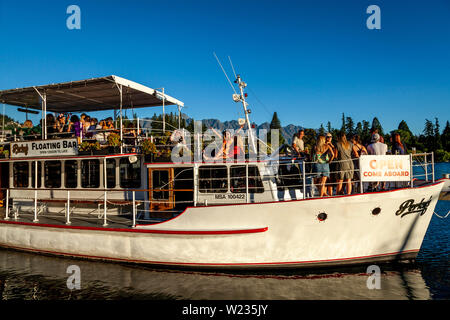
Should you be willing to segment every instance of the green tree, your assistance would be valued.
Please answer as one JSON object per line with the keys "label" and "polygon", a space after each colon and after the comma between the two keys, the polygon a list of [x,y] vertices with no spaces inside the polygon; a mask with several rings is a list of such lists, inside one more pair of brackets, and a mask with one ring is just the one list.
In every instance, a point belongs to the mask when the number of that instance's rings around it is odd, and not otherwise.
{"label": "green tree", "polygon": [[358,122],[355,129],[355,134],[356,134],[361,138],[363,135],[363,128],[361,122]]}
{"label": "green tree", "polygon": [[[274,112],[270,125],[270,130],[274,129],[278,130],[279,134],[279,144],[280,146],[284,144],[285,142],[285,140],[282,134],[282,129],[281,122],[278,117],[277,112]],[[271,138],[270,137],[271,135],[269,131],[268,133],[268,137],[267,139],[270,144],[271,142]]]}
{"label": "green tree", "polygon": [[379,134],[384,136],[383,128],[382,127],[380,122],[377,117],[374,117],[372,121],[372,126],[371,128],[373,132],[374,129],[378,129],[378,132]]}
{"label": "green tree", "polygon": [[362,123],[362,128],[361,141],[365,142],[366,144],[370,142],[371,138],[370,135],[369,122],[365,120],[363,120]]}
{"label": "green tree", "polygon": [[434,135],[435,149],[442,149],[441,137],[440,132],[440,127],[439,122],[437,117],[435,117]]}
{"label": "green tree", "polygon": [[406,122],[407,121],[402,120],[399,124],[398,126],[398,130],[400,130],[407,131],[411,133],[411,132]]}
{"label": "green tree", "polygon": [[324,129],[323,125],[322,123],[319,129],[319,134],[325,134],[325,127]]}
{"label": "green tree", "polygon": [[309,129],[305,128],[305,135],[303,139],[305,148],[308,148],[309,151],[313,150],[313,148],[316,143],[316,131],[313,129]]}
{"label": "green tree", "polygon": [[425,119],[425,127],[423,131],[423,136],[421,137],[424,145],[424,150],[428,152],[429,152],[435,149],[435,143],[434,138],[435,130],[434,125],[431,120]]}
{"label": "green tree", "polygon": [[450,124],[448,120],[446,123],[446,125],[441,136],[441,141],[443,148],[445,151],[450,152]]}
{"label": "green tree", "polygon": [[281,123],[278,117],[277,112],[274,112],[270,125],[270,129],[281,129]]}
{"label": "green tree", "polygon": [[[6,115],[4,115],[4,120],[5,124],[7,124],[11,122],[17,122],[14,119]],[[3,115],[1,115],[0,118],[0,125],[4,124],[3,123]]]}
{"label": "green tree", "polygon": [[327,132],[330,132],[331,134],[332,128],[330,121],[328,121],[327,124]]}
{"label": "green tree", "polygon": [[396,132],[400,134],[401,141],[405,143],[408,148],[409,148],[416,145],[415,137],[411,131],[410,130],[406,122],[407,121],[402,120],[399,124],[397,129]]}
{"label": "green tree", "polygon": [[353,119],[350,117],[346,117],[345,129],[346,133],[349,137],[353,136],[355,132],[354,125],[355,127]]}

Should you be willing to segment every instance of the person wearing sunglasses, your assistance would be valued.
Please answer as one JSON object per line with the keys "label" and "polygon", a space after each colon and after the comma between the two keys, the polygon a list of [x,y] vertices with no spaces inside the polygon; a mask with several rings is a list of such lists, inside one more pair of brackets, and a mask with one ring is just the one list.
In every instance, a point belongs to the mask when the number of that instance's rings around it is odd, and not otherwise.
{"label": "person wearing sunglasses", "polygon": [[332,134],[328,131],[325,136],[325,142],[327,146],[329,146],[330,149],[333,155],[333,158],[329,165],[330,169],[330,174],[327,185],[326,184],[327,191],[327,195],[332,197],[333,193],[333,188],[334,186],[337,182],[337,177],[336,173],[337,169],[337,164],[335,160],[337,150],[336,149],[332,142]]}

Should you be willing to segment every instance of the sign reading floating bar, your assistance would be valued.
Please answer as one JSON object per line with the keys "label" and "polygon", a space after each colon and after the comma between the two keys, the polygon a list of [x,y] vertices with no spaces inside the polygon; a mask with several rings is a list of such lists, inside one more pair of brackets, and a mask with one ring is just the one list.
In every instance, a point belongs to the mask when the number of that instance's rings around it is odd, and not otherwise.
{"label": "sign reading floating bar", "polygon": [[78,147],[76,138],[72,138],[68,139],[62,139],[48,140],[15,142],[11,144],[11,158],[33,157],[48,156],[73,155],[78,155]]}
{"label": "sign reading floating bar", "polygon": [[364,155],[360,157],[360,162],[361,180],[365,182],[374,181],[410,181],[411,177],[411,170],[410,155]]}

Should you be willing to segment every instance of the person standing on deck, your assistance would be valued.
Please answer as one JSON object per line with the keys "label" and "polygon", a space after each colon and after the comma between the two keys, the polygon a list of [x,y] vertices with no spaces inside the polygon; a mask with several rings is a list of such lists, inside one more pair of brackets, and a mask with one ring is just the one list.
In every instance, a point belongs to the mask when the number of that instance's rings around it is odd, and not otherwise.
{"label": "person standing on deck", "polygon": [[333,145],[332,140],[332,134],[329,132],[327,132],[325,137],[326,139],[326,143],[331,149],[333,153],[333,158],[329,165],[330,169],[330,174],[327,185],[327,195],[329,196],[333,196],[333,193],[334,185],[337,184],[338,179],[337,174],[337,162],[336,164],[337,151],[336,147]]}
{"label": "person standing on deck", "polygon": [[386,155],[387,151],[387,145],[381,142],[380,141],[380,136],[378,133],[374,133],[372,137],[372,144],[368,145],[367,150],[369,155]]}
{"label": "person standing on deck", "polygon": [[[367,150],[369,155],[386,155],[387,151],[387,145],[381,142],[380,141],[380,134],[376,133],[372,135],[372,144],[368,145]],[[375,183],[377,184],[372,185],[372,189],[377,189],[380,184],[380,182]],[[383,190],[385,185],[386,184],[383,184]]]}
{"label": "person standing on deck", "polygon": [[298,134],[294,134],[292,145],[293,148],[299,157],[303,157],[305,155],[304,140],[303,142],[304,133],[304,129],[302,128],[300,128],[297,133]]}
{"label": "person standing on deck", "polygon": [[407,149],[405,144],[401,142],[400,134],[397,132],[396,131],[393,135],[392,150],[392,154],[396,154],[403,155],[407,154]]}
{"label": "person standing on deck", "polygon": [[319,192],[321,197],[328,196],[326,189],[326,181],[330,176],[330,172],[329,163],[334,159],[334,153],[331,147],[327,144],[325,140],[326,140],[324,135],[319,135],[317,142],[314,148],[314,152],[313,156],[314,166],[316,177],[320,186]]}
{"label": "person standing on deck", "polygon": [[[351,139],[351,141],[355,147],[353,153],[354,161],[353,159],[354,165],[354,181],[359,182],[361,179],[359,163],[359,159],[362,155],[366,155],[368,154],[367,150],[361,142],[359,135],[355,134]],[[355,188],[360,192],[362,192],[360,183],[356,183]]]}
{"label": "person standing on deck", "polygon": [[343,183],[345,180],[347,195],[351,194],[352,190],[352,180],[354,173],[354,167],[352,159],[352,153],[358,152],[353,144],[353,143],[347,141],[345,133],[341,131],[338,137],[338,141],[336,147],[337,169],[337,180],[338,184],[336,190],[337,195],[343,194]]}

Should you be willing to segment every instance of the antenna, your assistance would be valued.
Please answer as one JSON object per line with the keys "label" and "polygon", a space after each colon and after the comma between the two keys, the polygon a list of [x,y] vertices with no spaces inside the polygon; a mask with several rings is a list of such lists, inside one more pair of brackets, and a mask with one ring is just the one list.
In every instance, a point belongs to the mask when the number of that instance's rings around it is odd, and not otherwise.
{"label": "antenna", "polygon": [[230,56],[228,56],[229,61],[233,71],[235,78],[237,78],[235,70],[231,60]]}
{"label": "antenna", "polygon": [[243,106],[245,117],[245,119],[247,123],[250,143],[253,150],[252,151],[256,154],[257,151],[255,143],[253,136],[251,124],[249,118],[249,114],[251,111],[247,108],[248,104],[245,99],[247,95],[248,94],[244,93],[244,88],[248,86],[247,85],[238,74],[235,81],[238,85],[240,90],[240,95],[238,94],[234,94],[232,99],[236,102],[241,102]]}
{"label": "antenna", "polygon": [[230,85],[235,93],[236,95],[237,93],[228,76],[225,71],[216,54],[215,53],[214,51],[213,53],[217,61],[226,77]]}
{"label": "antenna", "polygon": [[248,116],[251,111],[247,108],[248,104],[245,100],[248,94],[244,93],[244,89],[248,85],[241,79],[240,75],[236,75],[233,65],[229,56],[228,57],[236,79],[234,82],[238,85],[240,90],[240,94],[237,93],[234,87],[226,73],[215,52],[213,53],[217,61],[225,75],[228,81],[234,92],[233,97],[234,102],[241,102],[243,106],[245,117],[247,124],[249,132],[249,138],[253,152],[256,154],[257,151],[253,137],[252,129],[250,121]]}

